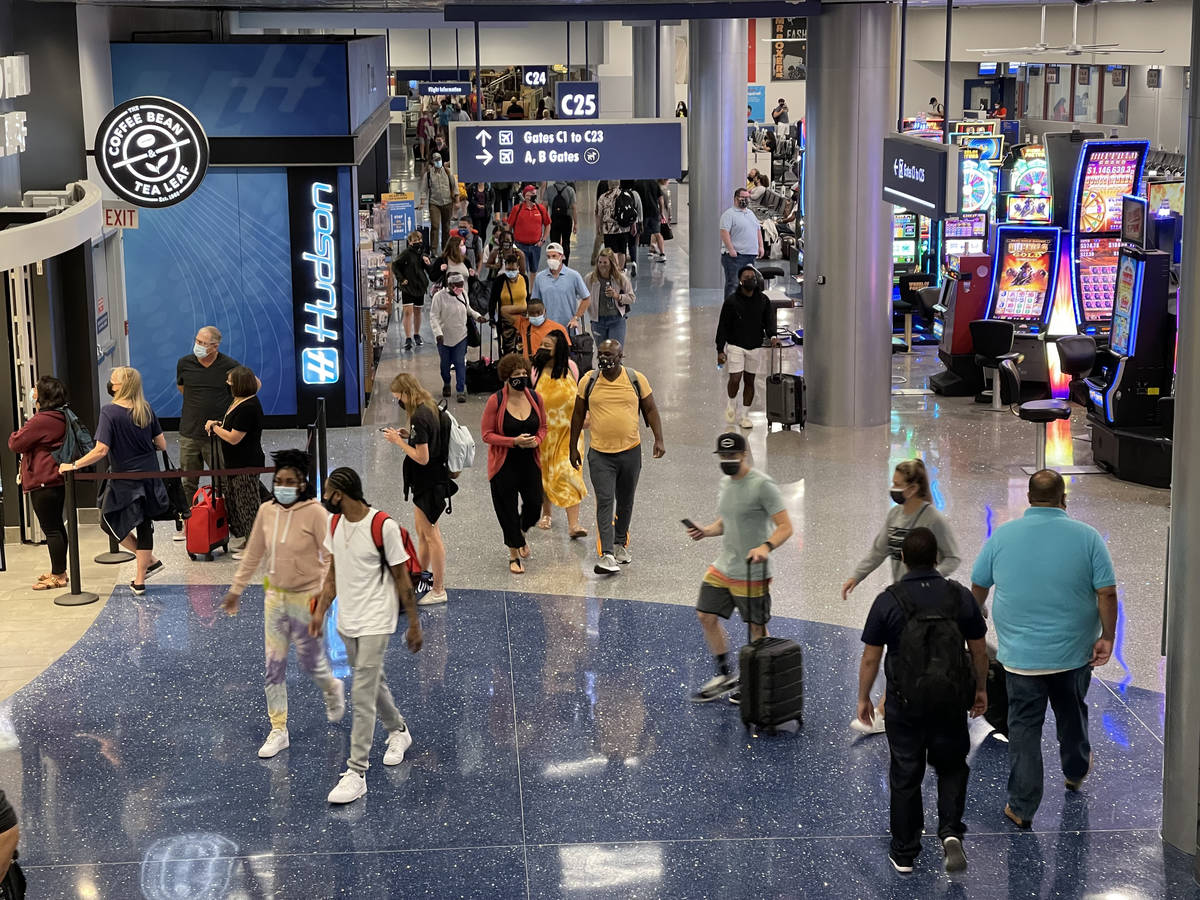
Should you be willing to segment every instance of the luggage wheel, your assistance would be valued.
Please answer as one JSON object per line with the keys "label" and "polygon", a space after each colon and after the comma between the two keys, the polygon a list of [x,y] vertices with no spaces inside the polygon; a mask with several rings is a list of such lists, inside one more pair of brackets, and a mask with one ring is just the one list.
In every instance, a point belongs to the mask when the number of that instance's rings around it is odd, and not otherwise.
{"label": "luggage wheel", "polygon": [[193,561],[197,561],[197,555],[190,552],[188,552],[189,559]]}

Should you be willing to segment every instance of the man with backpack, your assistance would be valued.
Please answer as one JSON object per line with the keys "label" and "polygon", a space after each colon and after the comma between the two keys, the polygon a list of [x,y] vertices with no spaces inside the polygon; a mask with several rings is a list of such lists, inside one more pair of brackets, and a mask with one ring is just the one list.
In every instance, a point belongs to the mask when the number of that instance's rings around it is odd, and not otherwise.
{"label": "man with backpack", "polygon": [[322,590],[313,607],[309,631],[314,638],[322,634],[326,615],[336,596],[339,600],[336,627],[346,649],[353,680],[352,696],[353,716],[348,767],[326,799],[332,804],[348,804],[367,794],[366,773],[378,713],[388,734],[384,765],[399,765],[413,738],[390,693],[384,671],[384,660],[402,605],[407,617],[406,645],[413,654],[420,651],[423,641],[417,602],[407,564],[409,559],[400,525],[385,513],[374,509],[364,500],[361,479],[355,470],[343,466],[331,472],[322,491],[324,507],[333,514],[324,547],[332,557]]}
{"label": "man with backpack", "polygon": [[549,241],[559,243],[563,247],[564,263],[569,265],[571,237],[577,231],[576,194],[575,189],[570,182],[556,181],[547,186],[544,199],[549,210],[551,220]]}
{"label": "man with backpack", "polygon": [[967,716],[978,717],[986,711],[987,652],[985,644],[986,626],[979,606],[967,588],[937,573],[937,539],[929,528],[916,527],[905,536],[900,553],[909,573],[875,598],[861,637],[864,647],[859,673],[858,718],[869,727],[876,713],[870,694],[886,646],[886,730],[890,750],[891,834],[889,861],[897,873],[910,874],[921,849],[923,822],[922,782],[928,761],[938,775],[938,836],[943,848],[946,872],[960,872],[968,866],[962,842],[966,827],[962,820],[969,774],[967,755],[970,745]]}
{"label": "man with backpack", "polygon": [[624,189],[618,180],[608,181],[608,190],[599,198],[597,207],[600,230],[603,236],[603,244],[615,253],[617,258],[618,268],[624,270],[630,249],[630,229],[639,218],[638,211],[638,203],[632,191]]}
{"label": "man with backpack", "polygon": [[540,264],[541,248],[548,238],[551,222],[550,216],[545,206],[536,202],[537,188],[531,184],[525,186],[522,191],[522,201],[514,206],[507,217],[507,222],[513,231],[514,244],[525,254],[528,273],[536,273]]}
{"label": "man with backpack", "polygon": [[430,218],[430,242],[434,244],[435,252],[440,253],[444,250],[453,222],[453,210],[459,198],[458,181],[448,164],[443,162],[443,152],[435,151],[431,157],[431,163],[426,169],[421,179],[422,197],[422,205],[428,207]]}

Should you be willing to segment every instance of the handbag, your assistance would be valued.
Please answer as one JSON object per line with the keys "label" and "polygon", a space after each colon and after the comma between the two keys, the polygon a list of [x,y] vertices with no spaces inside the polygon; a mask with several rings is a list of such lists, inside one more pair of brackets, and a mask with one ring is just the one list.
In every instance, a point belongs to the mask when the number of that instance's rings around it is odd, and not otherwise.
{"label": "handbag", "polygon": [[668,241],[673,240],[674,237],[673,232],[668,222],[664,220],[661,224],[660,229],[660,233],[664,241]]}
{"label": "handbag", "polygon": [[466,308],[467,314],[466,324],[467,328],[467,339],[468,347],[481,347],[481,338],[479,328],[470,304],[459,296],[458,300]]}
{"label": "handbag", "polygon": [[[162,520],[166,521],[191,518],[191,503],[184,490],[181,478],[175,477],[170,477],[163,479],[169,502],[169,510]],[[170,459],[165,449],[160,452],[164,471],[170,471],[176,468]]]}

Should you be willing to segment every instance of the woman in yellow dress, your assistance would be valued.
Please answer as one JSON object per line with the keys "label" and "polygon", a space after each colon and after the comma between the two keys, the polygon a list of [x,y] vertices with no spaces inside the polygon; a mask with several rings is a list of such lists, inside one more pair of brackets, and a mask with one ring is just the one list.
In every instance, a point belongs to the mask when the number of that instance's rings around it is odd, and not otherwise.
{"label": "woman in yellow dress", "polygon": [[556,330],[547,334],[533,358],[532,380],[535,389],[542,398],[547,413],[548,431],[541,448],[542,477],[544,494],[542,516],[537,525],[543,530],[551,528],[551,505],[566,508],[569,536],[573,539],[586,536],[587,532],[579,524],[579,505],[587,493],[581,471],[571,465],[569,451],[571,424],[577,393],[578,372],[574,362],[570,360],[566,335]]}

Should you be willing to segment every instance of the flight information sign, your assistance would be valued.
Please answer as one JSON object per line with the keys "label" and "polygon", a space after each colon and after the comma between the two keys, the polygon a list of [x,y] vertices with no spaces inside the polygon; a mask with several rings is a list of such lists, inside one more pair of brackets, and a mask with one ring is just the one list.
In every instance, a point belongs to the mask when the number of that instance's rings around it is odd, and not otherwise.
{"label": "flight information sign", "polygon": [[649,119],[624,121],[592,120],[585,122],[556,121],[451,123],[451,141],[458,178],[466,182],[679,178],[682,164],[682,129],[678,119]]}

